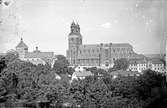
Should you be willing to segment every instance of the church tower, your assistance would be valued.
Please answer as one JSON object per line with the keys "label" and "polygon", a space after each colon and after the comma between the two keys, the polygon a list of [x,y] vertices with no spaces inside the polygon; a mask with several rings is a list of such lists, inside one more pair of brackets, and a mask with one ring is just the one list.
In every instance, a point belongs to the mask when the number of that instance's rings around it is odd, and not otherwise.
{"label": "church tower", "polygon": [[16,47],[16,51],[18,52],[20,60],[21,58],[22,60],[25,56],[25,55],[28,51],[28,46],[24,43],[22,37],[20,42]]}
{"label": "church tower", "polygon": [[67,58],[71,66],[72,65],[74,66],[77,65],[77,58],[80,44],[81,46],[82,44],[82,37],[80,33],[80,27],[78,23],[76,23],[73,21],[71,25],[71,29],[69,34],[68,37],[68,47],[67,54]]}

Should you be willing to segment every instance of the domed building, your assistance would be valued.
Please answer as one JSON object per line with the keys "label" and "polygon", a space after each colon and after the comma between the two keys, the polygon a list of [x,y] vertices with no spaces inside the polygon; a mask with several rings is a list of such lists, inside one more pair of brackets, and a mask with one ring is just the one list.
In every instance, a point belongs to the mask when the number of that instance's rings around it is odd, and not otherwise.
{"label": "domed building", "polygon": [[41,52],[38,48],[37,46],[36,49],[32,52],[28,52],[28,47],[24,42],[22,38],[21,39],[19,43],[16,47],[16,51],[18,52],[19,58],[19,59],[30,62],[36,65],[40,64],[44,64],[43,65],[47,63],[51,65],[52,67],[54,63],[54,62],[56,59],[54,55],[54,52]]}

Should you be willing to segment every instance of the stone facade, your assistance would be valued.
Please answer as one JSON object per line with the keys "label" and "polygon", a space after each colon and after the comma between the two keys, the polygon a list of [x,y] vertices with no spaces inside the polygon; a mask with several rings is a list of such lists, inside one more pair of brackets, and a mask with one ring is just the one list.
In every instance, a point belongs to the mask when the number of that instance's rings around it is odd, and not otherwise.
{"label": "stone facade", "polygon": [[68,49],[66,55],[69,62],[71,66],[76,66],[78,65],[88,67],[96,66],[97,67],[112,67],[114,63],[115,60],[121,58],[125,58],[129,59],[134,58],[140,58],[141,56],[137,54],[133,51],[133,46],[128,43],[105,43],[85,45],[82,44],[82,36],[80,32],[80,26],[74,22],[72,22],[71,27],[71,31],[68,36]]}

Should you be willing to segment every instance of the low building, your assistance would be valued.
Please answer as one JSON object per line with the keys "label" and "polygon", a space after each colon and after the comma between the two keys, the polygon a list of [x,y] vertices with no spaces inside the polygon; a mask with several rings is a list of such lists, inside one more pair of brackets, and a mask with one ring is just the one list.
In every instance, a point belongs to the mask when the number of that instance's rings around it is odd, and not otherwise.
{"label": "low building", "polygon": [[118,70],[116,71],[114,71],[109,74],[114,78],[112,79],[114,79],[118,77],[119,76],[140,76],[142,74],[138,72],[133,71],[135,72],[131,71],[128,71]]}
{"label": "low building", "polygon": [[141,72],[147,69],[148,69],[147,62],[148,61],[142,60],[137,62],[139,63],[137,64],[138,66],[137,65],[138,69],[137,67],[138,72]]}
{"label": "low building", "polygon": [[147,63],[146,59],[133,59],[129,60],[129,69],[127,70],[133,71],[142,72],[144,70],[148,69]]}
{"label": "low building", "polygon": [[129,66],[128,70],[131,71],[138,71],[138,64],[136,60],[130,60],[129,62]]}
{"label": "low building", "polygon": [[93,76],[93,74],[89,71],[87,71],[81,67],[79,67],[79,66],[75,68],[75,71],[72,75],[71,81],[72,80],[77,79],[75,80],[81,79],[85,79],[85,77],[89,76]]}
{"label": "low building", "polygon": [[165,66],[163,62],[159,59],[153,59],[148,62],[149,68],[149,69],[159,72],[165,72]]}
{"label": "low building", "polygon": [[164,64],[160,59],[156,58],[157,59],[146,59],[148,60],[144,59],[137,59],[129,60],[129,66],[128,70],[133,71],[141,72],[145,70],[150,69],[154,71],[161,72],[165,72],[165,65]]}

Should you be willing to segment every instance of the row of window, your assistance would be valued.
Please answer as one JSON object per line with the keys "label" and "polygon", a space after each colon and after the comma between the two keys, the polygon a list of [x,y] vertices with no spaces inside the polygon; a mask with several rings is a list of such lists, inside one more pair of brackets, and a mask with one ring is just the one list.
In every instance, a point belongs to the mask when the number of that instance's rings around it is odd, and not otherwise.
{"label": "row of window", "polygon": [[139,70],[144,71],[142,70],[146,70],[146,68],[139,68]]}
{"label": "row of window", "polygon": [[156,70],[154,71],[159,70],[163,70],[163,68],[153,68],[153,70]]}
{"label": "row of window", "polygon": [[39,58],[36,58],[32,59],[27,59],[27,61],[38,61],[42,59]]}
{"label": "row of window", "polygon": [[137,68],[131,68],[132,71],[137,71]]}
{"label": "row of window", "polygon": [[81,39],[77,38],[71,38],[70,41],[73,42],[76,40],[77,42],[81,42],[83,40],[80,38]]}
{"label": "row of window", "polygon": [[161,66],[165,66],[162,64],[152,64],[156,67]]}
{"label": "row of window", "polygon": [[89,63],[99,63],[99,60],[93,60],[89,59],[87,60],[78,60],[79,63],[84,63],[82,64]]}
{"label": "row of window", "polygon": [[[94,50],[96,49],[89,50],[88,48],[88,50],[86,49],[83,50],[79,50],[79,52],[80,54],[85,53],[99,53],[101,51],[98,49]],[[119,51],[121,52],[117,51],[117,52],[114,50],[113,49],[113,53],[120,53],[125,54],[126,53],[131,54],[133,52],[125,51]],[[108,54],[108,51],[104,51],[107,52]]]}

